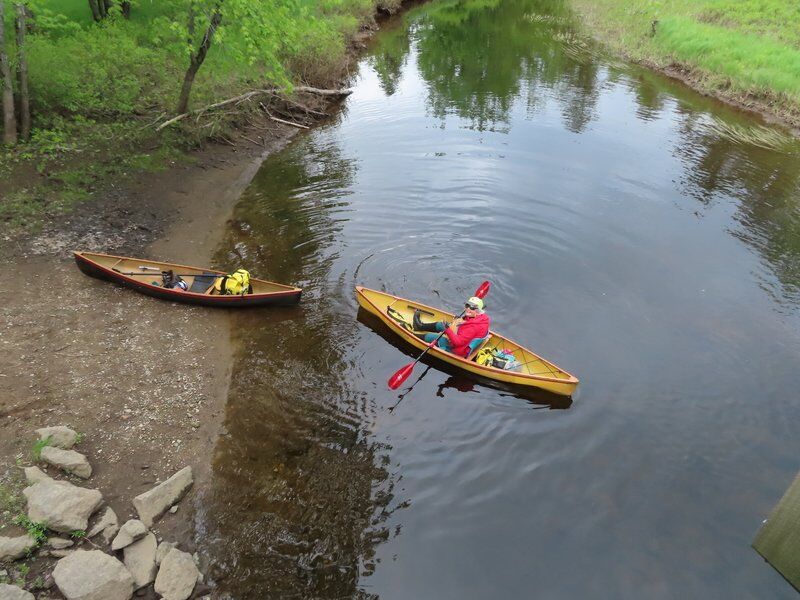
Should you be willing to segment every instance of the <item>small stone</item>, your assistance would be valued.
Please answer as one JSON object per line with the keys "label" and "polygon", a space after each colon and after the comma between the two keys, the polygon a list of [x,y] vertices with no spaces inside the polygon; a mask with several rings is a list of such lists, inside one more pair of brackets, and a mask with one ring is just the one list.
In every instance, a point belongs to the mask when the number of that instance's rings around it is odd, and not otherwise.
{"label": "small stone", "polygon": [[187,600],[191,595],[197,581],[198,570],[191,555],[173,548],[163,559],[155,581],[155,591],[162,596],[164,600]]}
{"label": "small stone", "polygon": [[35,430],[41,440],[49,439],[49,445],[66,449],[72,448],[77,441],[78,435],[75,431],[65,426],[56,426],[52,427],[47,427]]}
{"label": "small stone", "polygon": [[138,589],[143,587],[154,581],[157,572],[156,559],[157,542],[154,534],[148,533],[146,536],[124,548],[124,564],[133,577],[135,588]]}
{"label": "small stone", "polygon": [[158,546],[156,554],[156,564],[160,565],[166,555],[171,550],[176,547],[176,544],[171,542],[161,542]]}
{"label": "small stone", "polygon": [[54,549],[49,551],[49,556],[58,558],[62,558],[68,556],[74,552],[75,552],[75,549]]}
{"label": "small stone", "polygon": [[156,487],[134,498],[133,503],[142,521],[148,527],[170,507],[181,499],[193,482],[191,467],[187,466]]}
{"label": "small stone", "polygon": [[169,511],[171,514],[175,514],[178,510],[178,505],[173,505],[169,510]]}
{"label": "small stone", "polygon": [[53,481],[49,476],[36,466],[32,466],[30,467],[26,467],[23,469],[27,482],[32,485],[41,481]]}
{"label": "small stone", "polygon": [[25,555],[36,546],[36,540],[27,534],[16,537],[0,537],[0,562],[19,559]]}
{"label": "small stone", "polygon": [[51,548],[56,549],[62,549],[67,548],[73,545],[74,543],[73,541],[63,538],[51,537],[47,539],[47,543]]}
{"label": "small stone", "polygon": [[117,559],[98,550],[87,551],[81,550],[76,550],[69,556],[60,560],[53,571],[53,577],[56,585],[67,600],[129,600],[133,594],[134,584],[131,575],[122,563]]}
{"label": "small stone", "polygon": [[0,583],[0,600],[34,600],[34,595],[14,585]]}
{"label": "small stone", "polygon": [[92,473],[92,468],[86,457],[82,454],[72,450],[65,450],[57,447],[47,446],[42,449],[41,454],[42,460],[67,472],[88,480]]}
{"label": "small stone", "polygon": [[109,507],[107,507],[104,513],[87,534],[86,538],[91,538],[101,532],[107,545],[115,536],[119,530],[118,518],[114,511]]}
{"label": "small stone", "polygon": [[131,519],[122,526],[113,541],[111,546],[113,551],[119,550],[129,545],[145,536],[147,532],[147,529],[142,521],[134,519]]}
{"label": "small stone", "polygon": [[77,530],[85,530],[88,525],[88,519],[102,502],[103,498],[99,491],[77,487],[68,482],[49,479],[45,481],[41,481],[24,489],[23,493],[28,500],[28,516],[31,521],[41,523],[46,523],[49,529],[62,533]]}

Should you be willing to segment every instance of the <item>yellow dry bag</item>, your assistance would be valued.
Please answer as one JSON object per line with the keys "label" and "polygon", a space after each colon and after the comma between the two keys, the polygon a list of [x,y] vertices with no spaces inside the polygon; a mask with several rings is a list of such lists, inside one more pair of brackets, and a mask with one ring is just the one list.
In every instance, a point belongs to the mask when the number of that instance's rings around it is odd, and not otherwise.
{"label": "yellow dry bag", "polygon": [[251,292],[250,283],[250,275],[248,271],[244,269],[239,269],[232,273],[218,278],[214,284],[214,290],[218,293],[224,295],[242,295]]}

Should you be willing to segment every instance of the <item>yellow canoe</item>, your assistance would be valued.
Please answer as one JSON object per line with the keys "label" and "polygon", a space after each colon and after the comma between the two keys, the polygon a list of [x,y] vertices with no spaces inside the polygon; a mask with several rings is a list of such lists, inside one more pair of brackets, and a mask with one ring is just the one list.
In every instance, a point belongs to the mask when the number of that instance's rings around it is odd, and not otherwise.
{"label": "yellow canoe", "polygon": [[[538,388],[563,396],[572,396],[580,380],[574,376],[506,337],[490,331],[489,339],[469,357],[463,358],[436,347],[431,348],[428,354],[460,369],[481,377],[511,385]],[[359,305],[368,312],[375,315],[396,334],[422,352],[428,345],[403,327],[387,312],[390,307],[404,318],[407,322],[411,322],[414,310],[419,309],[424,313],[426,321],[453,320],[452,314],[419,303],[361,286],[356,286],[356,294]],[[480,365],[473,360],[479,350],[486,347],[502,350],[509,349],[521,365],[517,370],[506,370],[490,366]]]}

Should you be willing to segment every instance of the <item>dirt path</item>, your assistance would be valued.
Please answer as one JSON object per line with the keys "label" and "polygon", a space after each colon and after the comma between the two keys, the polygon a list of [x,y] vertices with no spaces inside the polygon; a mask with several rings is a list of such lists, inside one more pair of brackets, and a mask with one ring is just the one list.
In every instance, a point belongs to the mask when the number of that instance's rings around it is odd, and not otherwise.
{"label": "dirt path", "polygon": [[[194,552],[193,504],[209,474],[214,444],[222,427],[232,356],[229,339],[229,314],[225,311],[166,303],[84,275],[73,265],[72,249],[87,249],[208,266],[234,204],[256,172],[265,155],[284,146],[298,131],[287,127],[263,149],[243,140],[236,147],[216,146],[199,153],[192,165],[177,165],[123,190],[111,190],[103,202],[90,203],[59,223],[52,223],[37,237],[2,249],[5,261],[5,281],[0,290],[0,483],[5,491],[20,491],[22,479],[19,466],[33,464],[31,451],[36,427],[65,424],[86,436],[76,449],[88,456],[95,472],[85,486],[99,489],[122,522],[136,515],[130,500],[184,466],[192,465],[196,484],[176,514],[168,514],[153,528],[159,537],[179,542],[184,549]],[[0,506],[0,535],[16,535],[22,531],[9,525],[15,510]],[[38,560],[31,575],[50,572],[54,559]]]}

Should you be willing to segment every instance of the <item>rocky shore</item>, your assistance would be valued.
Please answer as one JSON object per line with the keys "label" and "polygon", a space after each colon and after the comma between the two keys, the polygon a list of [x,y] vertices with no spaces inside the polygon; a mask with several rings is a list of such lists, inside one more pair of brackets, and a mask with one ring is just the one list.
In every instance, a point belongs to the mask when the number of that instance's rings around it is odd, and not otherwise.
{"label": "rocky shore", "polygon": [[[166,513],[175,514],[181,501],[193,484],[192,468],[187,466],[155,486],[133,498],[131,504],[138,518],[130,518],[120,526],[117,514],[105,501],[101,490],[76,485],[73,481],[91,479],[92,465],[85,454],[72,449],[83,437],[65,425],[37,429],[35,447],[39,461],[52,475],[35,465],[21,466],[27,485],[22,491],[26,506],[25,513],[16,516],[15,521],[20,529],[18,536],[0,536],[0,562],[9,566],[0,571],[0,600],[18,600],[51,599],[56,592],[68,600],[127,600],[134,596],[178,600],[202,597],[209,591],[198,568],[199,556],[181,550],[178,544],[165,539],[157,524]],[[25,581],[33,562],[39,574],[31,585]],[[36,596],[24,587],[37,591]]]}

